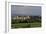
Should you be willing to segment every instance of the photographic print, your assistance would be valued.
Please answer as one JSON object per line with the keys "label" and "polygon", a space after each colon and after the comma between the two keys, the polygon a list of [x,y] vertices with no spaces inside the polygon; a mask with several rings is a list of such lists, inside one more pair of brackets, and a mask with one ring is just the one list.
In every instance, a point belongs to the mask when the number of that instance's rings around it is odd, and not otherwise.
{"label": "photographic print", "polygon": [[11,5],[11,29],[22,28],[32,28],[41,27],[41,6],[31,6],[19,5]]}

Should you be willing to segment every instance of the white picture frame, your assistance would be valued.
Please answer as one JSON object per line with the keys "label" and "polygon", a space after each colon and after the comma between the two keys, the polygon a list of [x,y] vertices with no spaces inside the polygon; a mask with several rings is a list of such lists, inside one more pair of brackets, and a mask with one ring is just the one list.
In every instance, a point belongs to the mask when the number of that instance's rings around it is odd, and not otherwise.
{"label": "white picture frame", "polygon": [[[11,29],[11,5],[21,5],[32,6],[41,6],[42,7],[41,11],[42,9],[41,14],[43,17],[42,12],[44,9],[44,7],[42,3],[28,3],[16,2],[6,2],[6,6],[4,7],[6,7],[5,12],[6,10],[5,15],[6,19],[5,20],[5,30],[6,34],[8,32],[14,32],[15,33],[17,31],[43,31],[44,29],[44,25],[42,21],[42,27],[40,28],[26,28],[22,29],[24,28],[16,29]],[[43,20],[44,19],[40,20],[43,21]]]}

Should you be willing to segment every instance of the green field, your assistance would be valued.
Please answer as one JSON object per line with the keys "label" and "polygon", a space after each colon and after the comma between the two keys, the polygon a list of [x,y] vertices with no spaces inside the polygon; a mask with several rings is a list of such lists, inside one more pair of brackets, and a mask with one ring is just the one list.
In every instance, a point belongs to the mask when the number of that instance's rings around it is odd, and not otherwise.
{"label": "green field", "polygon": [[37,27],[41,27],[41,23],[18,23],[16,24],[11,24],[11,28],[13,29],[14,28],[30,28]]}
{"label": "green field", "polygon": [[11,20],[11,27],[12,29],[17,28],[32,28],[37,27],[41,27],[41,17],[36,17],[32,18],[23,20],[25,19],[14,19],[16,20],[12,19]]}

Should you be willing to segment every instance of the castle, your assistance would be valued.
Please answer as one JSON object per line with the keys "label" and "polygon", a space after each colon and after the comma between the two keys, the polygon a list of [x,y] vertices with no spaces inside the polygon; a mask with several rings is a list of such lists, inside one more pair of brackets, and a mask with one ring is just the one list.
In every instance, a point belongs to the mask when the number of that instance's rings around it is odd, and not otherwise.
{"label": "castle", "polygon": [[16,16],[12,19],[25,19],[23,20],[27,19],[30,19],[32,17],[28,16]]}

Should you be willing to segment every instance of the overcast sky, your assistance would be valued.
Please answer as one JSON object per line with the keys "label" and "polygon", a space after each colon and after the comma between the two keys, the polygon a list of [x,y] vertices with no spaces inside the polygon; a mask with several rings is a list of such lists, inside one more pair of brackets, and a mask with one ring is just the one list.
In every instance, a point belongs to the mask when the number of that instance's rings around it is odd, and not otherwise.
{"label": "overcast sky", "polygon": [[17,5],[11,5],[11,16],[18,16],[16,15],[21,16],[29,16],[27,15],[32,16],[40,16],[41,14],[41,6],[29,6]]}

